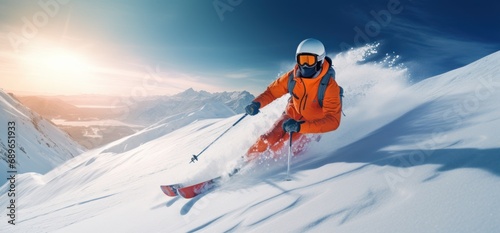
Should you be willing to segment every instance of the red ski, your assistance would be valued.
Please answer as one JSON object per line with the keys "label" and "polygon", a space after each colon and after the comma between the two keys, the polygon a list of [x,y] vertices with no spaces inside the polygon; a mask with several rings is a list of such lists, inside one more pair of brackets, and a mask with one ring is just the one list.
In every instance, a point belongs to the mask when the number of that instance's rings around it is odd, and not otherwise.
{"label": "red ski", "polygon": [[216,186],[218,181],[222,178],[222,176],[216,178],[193,185],[177,189],[178,194],[183,197],[189,199],[206,192],[210,190]]}
{"label": "red ski", "polygon": [[205,181],[193,185],[185,186],[180,184],[166,185],[161,185],[160,188],[167,196],[174,197],[178,195],[188,199],[211,190],[211,189],[215,188],[223,177],[231,177],[238,173],[241,168],[236,168],[228,174],[224,175]]}
{"label": "red ski", "polygon": [[178,195],[188,199],[192,198],[198,195],[206,192],[210,190],[216,186],[217,185],[217,181],[221,179],[222,177],[221,175],[220,177],[214,178],[207,181],[202,182],[192,185],[183,187],[183,186],[179,184],[169,185],[164,185],[160,186],[161,189],[167,196],[174,197]]}

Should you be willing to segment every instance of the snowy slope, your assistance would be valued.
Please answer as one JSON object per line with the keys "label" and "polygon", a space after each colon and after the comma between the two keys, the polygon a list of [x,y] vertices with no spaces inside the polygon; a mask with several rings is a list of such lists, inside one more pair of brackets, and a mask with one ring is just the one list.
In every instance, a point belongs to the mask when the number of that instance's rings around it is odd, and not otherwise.
{"label": "snowy slope", "polygon": [[48,121],[19,103],[16,99],[0,90],[0,157],[3,161],[0,165],[0,172],[2,179],[2,185],[6,179],[7,171],[13,170],[9,168],[7,162],[8,152],[8,122],[15,122],[16,146],[16,157],[17,163],[16,170],[20,173],[30,172],[45,173],[69,159],[74,157],[82,153],[83,149],[68,136]]}
{"label": "snowy slope", "polygon": [[193,112],[181,113],[167,117],[149,127],[134,134],[111,143],[106,147],[104,148],[103,153],[109,152],[120,153],[133,149],[147,142],[172,132],[194,122],[206,119],[227,118],[236,114],[234,111],[225,105],[219,102],[206,103],[205,105]]}
{"label": "snowy slope", "polygon": [[[293,181],[284,181],[285,159],[264,162],[244,170],[241,175],[227,181],[217,190],[190,200],[166,197],[159,189],[159,184],[194,181],[222,172],[254,142],[280,115],[286,102],[286,97],[268,106],[258,115],[244,119],[200,157],[200,162],[188,164],[191,155],[197,153],[237,120],[240,116],[196,121],[171,133],[159,136],[127,138],[138,145],[128,150],[113,150],[114,144],[82,154],[44,175],[31,173],[19,175],[19,183],[24,183],[18,190],[20,207],[16,226],[7,225],[6,221],[0,221],[1,232],[193,232],[198,230],[207,232],[500,232],[500,143],[497,131],[500,127],[500,51],[467,66],[412,85],[407,84],[405,69],[388,68],[385,64],[357,63],[376,48],[367,47],[334,57],[334,62],[338,75],[338,81],[346,90],[345,109],[346,115],[339,130],[323,135],[321,141],[313,144],[307,153],[293,159],[292,170]],[[6,206],[8,199],[4,194],[0,198],[0,206]]]}

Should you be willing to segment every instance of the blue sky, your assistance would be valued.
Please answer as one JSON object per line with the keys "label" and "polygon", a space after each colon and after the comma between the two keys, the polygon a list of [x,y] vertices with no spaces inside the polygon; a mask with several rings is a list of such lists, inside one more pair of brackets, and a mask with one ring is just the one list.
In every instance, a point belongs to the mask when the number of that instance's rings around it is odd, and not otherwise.
{"label": "blue sky", "polygon": [[[53,94],[107,93],[124,95],[141,93],[172,94],[191,87],[213,91],[248,90],[255,94],[263,90],[279,73],[287,70],[293,65],[296,46],[303,39],[313,37],[323,41],[329,54],[333,56],[351,46],[360,46],[366,43],[381,42],[379,54],[392,53],[400,55],[401,60],[410,70],[413,79],[418,80],[462,66],[500,49],[499,11],[500,3],[491,1],[369,0],[339,1],[315,0],[309,1],[217,0],[213,1],[181,0],[164,1],[160,0],[133,1],[127,0],[68,0],[14,1],[0,0],[0,35],[2,51],[0,57],[2,79],[7,80],[0,87],[13,91]],[[37,59],[52,60],[44,53],[40,52],[41,48],[62,49],[63,59],[54,58],[52,64],[75,68],[61,72],[55,68],[46,72],[38,66],[33,66]],[[13,44],[12,34],[26,39],[26,24],[23,18],[35,24],[37,31],[22,43]],[[28,67],[38,70],[28,73],[18,67]],[[51,88],[35,85],[35,83],[51,83]],[[29,56],[37,58],[30,63],[25,62]],[[60,60],[75,61],[67,64]],[[45,76],[39,73],[51,73]]]}

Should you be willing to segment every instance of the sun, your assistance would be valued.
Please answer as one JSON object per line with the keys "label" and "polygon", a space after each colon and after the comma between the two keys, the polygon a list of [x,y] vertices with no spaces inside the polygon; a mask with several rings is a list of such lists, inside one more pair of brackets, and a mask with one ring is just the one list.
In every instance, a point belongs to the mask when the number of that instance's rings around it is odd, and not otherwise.
{"label": "sun", "polygon": [[56,93],[76,91],[85,91],[84,89],[89,83],[91,75],[91,65],[87,58],[84,55],[65,48],[58,47],[54,48],[40,48],[29,51],[22,55],[22,60],[23,72],[28,80],[37,85],[41,92],[52,92]]}
{"label": "sun", "polygon": [[88,64],[85,59],[85,58],[80,55],[62,49],[58,49],[53,51],[49,54],[44,55],[43,62],[47,69],[51,69],[53,72],[70,73],[79,73],[88,69]]}
{"label": "sun", "polygon": [[37,69],[41,69],[45,74],[45,72],[49,73],[53,75],[58,75],[58,73],[64,75],[70,73],[80,73],[89,69],[89,65],[84,56],[66,49],[60,48],[53,48],[51,49],[39,49],[31,51],[24,55],[25,66],[26,64],[30,68]]}

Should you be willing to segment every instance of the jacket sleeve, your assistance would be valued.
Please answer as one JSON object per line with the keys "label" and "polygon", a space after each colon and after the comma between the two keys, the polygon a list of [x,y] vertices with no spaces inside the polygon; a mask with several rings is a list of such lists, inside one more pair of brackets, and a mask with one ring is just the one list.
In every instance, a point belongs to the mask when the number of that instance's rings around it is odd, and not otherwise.
{"label": "jacket sleeve", "polygon": [[254,102],[258,102],[261,104],[261,108],[262,108],[274,101],[275,99],[279,98],[288,93],[288,78],[291,72],[293,72],[294,71],[289,71],[271,83],[262,94],[255,98]]}
{"label": "jacket sleeve", "polygon": [[325,92],[322,110],[325,117],[318,119],[304,122],[301,126],[300,133],[322,133],[331,131],[335,130],[339,127],[341,119],[342,111],[342,106],[340,95],[340,88],[335,80],[331,80]]}

